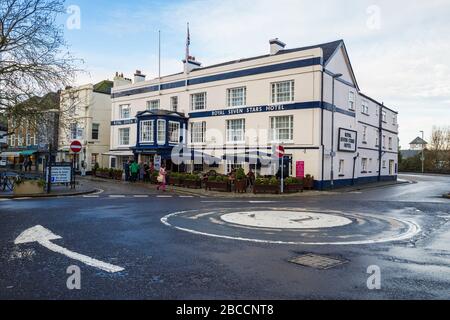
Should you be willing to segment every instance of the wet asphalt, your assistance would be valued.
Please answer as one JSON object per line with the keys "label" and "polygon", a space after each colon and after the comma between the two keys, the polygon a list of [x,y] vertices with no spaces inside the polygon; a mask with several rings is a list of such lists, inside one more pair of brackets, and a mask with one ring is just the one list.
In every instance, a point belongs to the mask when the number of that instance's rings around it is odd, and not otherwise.
{"label": "wet asphalt", "polygon": [[[326,192],[317,196],[282,199],[234,199],[191,197],[170,193],[162,194],[152,188],[102,182],[93,182],[102,192],[96,195],[48,199],[24,199],[0,201],[0,299],[450,299],[450,200],[440,197],[450,191],[450,177],[437,175],[405,175],[400,178],[416,181],[407,184],[349,192]],[[421,232],[412,238],[393,242],[352,245],[317,245],[261,243],[214,237],[180,230],[163,224],[161,218],[174,212],[194,210],[201,212],[214,210],[247,211],[275,208],[295,209],[358,215],[364,217],[379,216],[411,221],[420,226]],[[63,238],[51,242],[75,252],[125,268],[120,273],[108,273],[51,251],[37,243],[15,245],[14,241],[21,231],[40,224]],[[307,253],[313,253],[340,259],[347,263],[325,270],[292,264],[289,259]],[[66,283],[69,276],[66,271],[72,264],[81,268],[81,290],[68,290]],[[373,290],[367,288],[368,266],[379,266],[381,273],[381,288]],[[364,234],[366,225],[355,225],[345,231],[350,234]],[[220,224],[211,224],[211,231],[221,232]],[[318,230],[316,238],[323,238],[327,230]],[[258,230],[248,229],[253,237],[258,237]],[[196,223],[193,219],[188,229],[196,229]],[[246,236],[245,228],[239,228],[239,234]],[[283,230],[279,230],[280,239],[285,236]],[[306,236],[299,233],[298,240]]]}

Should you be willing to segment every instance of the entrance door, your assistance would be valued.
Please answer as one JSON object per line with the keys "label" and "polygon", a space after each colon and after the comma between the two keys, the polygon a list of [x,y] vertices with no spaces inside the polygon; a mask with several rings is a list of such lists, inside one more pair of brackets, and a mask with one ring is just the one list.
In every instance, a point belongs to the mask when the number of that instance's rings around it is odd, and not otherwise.
{"label": "entrance door", "polygon": [[394,162],[395,164],[394,160],[389,160],[389,175],[394,175]]}

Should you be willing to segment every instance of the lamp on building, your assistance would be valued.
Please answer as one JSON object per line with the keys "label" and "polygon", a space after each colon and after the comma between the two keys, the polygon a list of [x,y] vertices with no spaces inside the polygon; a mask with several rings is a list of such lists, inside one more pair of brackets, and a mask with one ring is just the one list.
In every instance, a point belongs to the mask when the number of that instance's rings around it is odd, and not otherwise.
{"label": "lamp on building", "polygon": [[330,182],[330,187],[333,188],[334,186],[334,159],[335,155],[334,146],[334,128],[335,108],[336,110],[335,101],[335,80],[343,76],[340,72],[336,74],[331,74],[332,80],[332,124],[331,133],[332,131],[331,140],[331,150],[330,154],[331,158]]}

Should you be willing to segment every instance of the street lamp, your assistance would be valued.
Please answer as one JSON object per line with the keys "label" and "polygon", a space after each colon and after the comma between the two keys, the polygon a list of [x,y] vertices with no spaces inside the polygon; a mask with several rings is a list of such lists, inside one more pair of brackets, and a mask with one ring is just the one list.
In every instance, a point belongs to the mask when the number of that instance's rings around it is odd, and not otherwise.
{"label": "street lamp", "polygon": [[336,73],[338,74],[333,74],[331,75],[332,79],[332,122],[331,133],[332,131],[331,140],[331,151],[330,153],[331,159],[330,186],[333,190],[334,184],[334,159],[335,155],[334,146],[334,126],[335,108],[336,110],[335,101],[335,79],[337,79],[343,76],[341,73]]}
{"label": "street lamp", "polygon": [[424,172],[424,159],[425,161],[424,154],[424,131],[419,131],[421,132],[422,140],[421,144],[422,146],[422,152],[421,156],[422,168],[422,175]]}

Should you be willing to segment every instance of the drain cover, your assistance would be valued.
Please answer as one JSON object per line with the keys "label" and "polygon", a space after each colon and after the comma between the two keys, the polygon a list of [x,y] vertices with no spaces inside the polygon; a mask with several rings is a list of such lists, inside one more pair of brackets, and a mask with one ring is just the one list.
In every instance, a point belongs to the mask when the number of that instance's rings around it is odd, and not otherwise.
{"label": "drain cover", "polygon": [[290,259],[289,262],[304,266],[310,267],[323,270],[329,269],[349,262],[346,260],[344,260],[333,257],[334,258],[315,254],[309,253]]}

